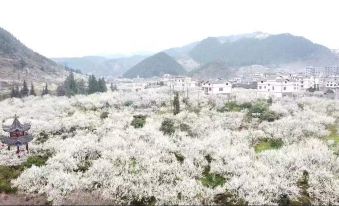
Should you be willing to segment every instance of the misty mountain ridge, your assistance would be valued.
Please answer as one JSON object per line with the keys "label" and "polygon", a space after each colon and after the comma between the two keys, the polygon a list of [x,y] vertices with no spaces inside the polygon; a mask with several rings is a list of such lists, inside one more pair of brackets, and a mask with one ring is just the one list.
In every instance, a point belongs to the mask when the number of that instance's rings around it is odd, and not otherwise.
{"label": "misty mountain ridge", "polygon": [[[190,43],[181,47],[177,47],[164,50],[163,52],[167,54],[191,75],[203,77],[206,75],[219,77],[221,74],[223,77],[230,76],[229,72],[238,71],[233,68],[245,68],[252,65],[261,65],[265,67],[276,68],[283,68],[285,67],[289,69],[295,67],[300,70],[309,65],[319,66],[336,65],[339,61],[338,53],[332,51],[326,47],[312,42],[304,37],[296,36],[287,33],[274,35],[261,32],[254,32],[245,34],[214,37],[209,37],[199,41]],[[76,69],[80,69],[86,73],[92,73],[116,77],[120,76],[143,60],[151,57],[149,56],[143,56],[139,58],[133,57],[128,57],[113,59],[100,59],[97,61],[89,60],[85,57],[78,59],[66,59],[63,63],[67,63],[67,65]],[[165,62],[162,66],[166,65],[169,62]],[[58,63],[60,60],[55,59]]]}

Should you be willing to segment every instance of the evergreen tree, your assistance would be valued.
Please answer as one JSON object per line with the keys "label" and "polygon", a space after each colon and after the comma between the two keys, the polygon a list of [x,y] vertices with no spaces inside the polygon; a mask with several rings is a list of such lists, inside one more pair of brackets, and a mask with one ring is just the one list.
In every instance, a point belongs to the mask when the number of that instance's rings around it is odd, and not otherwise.
{"label": "evergreen tree", "polygon": [[179,94],[180,93],[176,92],[173,103],[174,109],[173,114],[174,112],[174,115],[178,114],[180,111],[180,107]]}
{"label": "evergreen tree", "polygon": [[117,85],[112,83],[111,84],[111,88],[110,86],[111,91],[117,91]]}
{"label": "evergreen tree", "polygon": [[86,85],[84,80],[82,79],[80,79],[77,83],[78,94],[86,94]]}
{"label": "evergreen tree", "polygon": [[20,93],[19,88],[16,84],[15,88],[14,85],[11,90],[11,98],[20,98]]}
{"label": "evergreen tree", "polygon": [[88,83],[88,94],[92,94],[98,92],[98,81],[97,81],[95,76],[93,75],[92,74],[89,78]]}
{"label": "evergreen tree", "polygon": [[36,96],[36,94],[33,83],[31,83],[31,87],[29,95]]}
{"label": "evergreen tree", "polygon": [[29,90],[26,82],[24,79],[23,86],[23,87],[20,92],[21,93],[21,97],[25,97],[29,95]]}
{"label": "evergreen tree", "polygon": [[44,89],[43,87],[42,96],[49,94],[49,92],[47,83],[46,82]]}
{"label": "evergreen tree", "polygon": [[78,94],[78,89],[77,84],[75,80],[73,72],[70,72],[69,76],[66,79],[64,83],[64,88],[67,96],[73,96],[77,94]]}
{"label": "evergreen tree", "polygon": [[98,92],[107,92],[107,88],[106,83],[104,78],[102,78],[98,80]]}
{"label": "evergreen tree", "polygon": [[57,88],[56,92],[57,94],[57,96],[65,96],[66,94],[66,93],[65,89],[63,85],[59,85]]}

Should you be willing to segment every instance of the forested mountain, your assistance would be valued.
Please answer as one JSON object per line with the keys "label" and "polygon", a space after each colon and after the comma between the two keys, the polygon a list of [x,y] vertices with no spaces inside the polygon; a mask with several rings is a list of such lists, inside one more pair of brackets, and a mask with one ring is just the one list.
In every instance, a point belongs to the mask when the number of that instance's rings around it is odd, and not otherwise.
{"label": "forested mountain", "polygon": [[171,57],[167,54],[163,52],[161,52],[147,58],[130,69],[123,75],[128,78],[142,77],[147,78],[155,76],[161,76],[164,74],[181,75],[186,73],[186,72],[183,67],[179,64]]}

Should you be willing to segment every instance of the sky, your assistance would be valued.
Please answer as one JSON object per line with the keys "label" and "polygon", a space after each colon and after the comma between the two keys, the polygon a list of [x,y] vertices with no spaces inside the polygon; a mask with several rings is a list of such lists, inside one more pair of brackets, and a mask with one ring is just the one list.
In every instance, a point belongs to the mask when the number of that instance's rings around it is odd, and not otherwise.
{"label": "sky", "polygon": [[287,33],[305,37],[316,43],[326,46],[332,49],[339,49],[339,0],[334,0],[0,0],[0,26],[10,32],[27,46],[35,51],[48,57],[76,57],[90,55],[99,55],[120,54],[129,55],[144,52],[157,52],[168,48],[180,46],[212,36],[223,36],[261,31],[272,34]]}

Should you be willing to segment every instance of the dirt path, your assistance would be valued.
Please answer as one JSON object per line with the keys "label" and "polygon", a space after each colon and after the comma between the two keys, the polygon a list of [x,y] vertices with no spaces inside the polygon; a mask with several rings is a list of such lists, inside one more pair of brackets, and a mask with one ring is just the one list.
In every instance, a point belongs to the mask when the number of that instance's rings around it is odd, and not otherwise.
{"label": "dirt path", "polygon": [[35,196],[20,194],[5,194],[1,193],[0,196],[0,205],[44,205],[48,204],[48,202],[46,198],[42,196]]}

